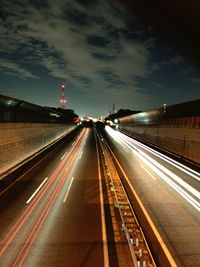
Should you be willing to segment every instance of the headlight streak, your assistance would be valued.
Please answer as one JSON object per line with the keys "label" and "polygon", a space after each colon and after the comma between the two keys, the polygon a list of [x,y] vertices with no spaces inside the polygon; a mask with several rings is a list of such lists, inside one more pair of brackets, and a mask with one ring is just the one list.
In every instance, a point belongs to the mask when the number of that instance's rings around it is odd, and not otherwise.
{"label": "headlight streak", "polygon": [[[27,207],[25,210],[13,226],[1,241],[0,244],[1,249],[0,250],[0,259],[17,234],[34,210],[39,202],[56,179],[58,174],[65,165],[67,161],[72,155],[71,160],[69,165],[72,166],[75,156],[77,156],[78,150],[81,145],[82,141],[86,135],[87,131],[83,130],[71,149],[62,162],[59,164],[57,168],[51,176],[46,183],[38,193],[33,200]],[[64,174],[61,179],[61,181],[65,182],[64,176]],[[58,188],[59,181],[57,182],[57,186]],[[66,172],[65,170],[65,178],[66,176],[67,170]],[[52,197],[51,195],[49,199],[53,198]],[[73,152],[76,150],[76,153]]]}
{"label": "headlight streak", "polygon": [[[162,165],[142,151],[135,146],[134,143],[139,146],[144,148],[155,155],[159,157],[186,173],[188,173],[189,168],[187,166],[187,170],[186,170],[179,165],[178,167],[175,163],[174,159],[172,163],[171,163],[171,159],[169,160],[164,157],[159,153],[152,151],[152,149],[146,149],[146,146],[142,145],[138,142],[126,136],[125,136],[121,133],[117,132],[112,129],[107,127],[106,130],[108,133],[110,135],[115,139],[121,140],[122,144],[123,144],[129,148],[132,152],[135,155],[139,158],[153,171],[161,178],[166,182],[183,197],[196,209],[200,212],[200,203],[195,199],[188,193],[189,192],[192,194],[197,198],[200,199],[200,192],[188,184],[179,177]],[[200,179],[195,175],[193,173],[189,173],[191,176],[198,180]],[[176,182],[178,183],[182,186],[181,188],[178,184],[174,183]],[[188,192],[187,192],[182,188],[183,186]],[[170,179],[172,178],[173,180]]]}
{"label": "headlight streak", "polygon": [[[177,182],[187,190],[190,192],[199,199],[200,199],[200,192],[195,189],[184,181],[179,177],[165,167],[163,166],[155,160],[153,159],[145,153],[139,149],[134,145],[131,144],[126,141],[123,140],[123,143],[128,145],[129,149],[132,149],[132,151],[134,154],[136,150],[137,153],[140,153],[136,155],[138,156],[140,154],[144,157],[140,158],[147,164],[148,161],[152,163],[154,165],[159,169],[168,175],[174,180]],[[134,151],[133,149],[134,147]],[[145,159],[147,160],[144,160]]]}
{"label": "headlight streak", "polygon": [[152,154],[153,154],[163,160],[167,162],[177,168],[189,175],[196,179],[196,180],[200,181],[200,174],[194,170],[172,159],[163,154],[159,153],[161,152],[156,151],[151,148],[150,148],[143,144],[135,140],[130,138],[131,137],[125,136],[124,135],[120,137],[124,139],[126,139],[130,144],[130,142],[139,146],[143,148]]}
{"label": "headlight streak", "polygon": [[159,169],[165,173],[169,176],[175,181],[177,182],[183,187],[190,192],[199,199],[200,199],[200,192],[195,189],[184,181],[179,177],[165,167],[163,166],[155,160],[151,158],[151,157],[147,155],[143,152],[139,150],[139,153],[142,155],[154,165]]}
{"label": "headlight streak", "polygon": [[200,174],[196,171],[184,165],[169,157],[147,146],[132,138],[118,131],[113,130],[113,129],[108,126],[106,126],[106,131],[113,136],[115,136],[116,139],[117,137],[118,142],[122,139],[126,140],[130,143],[136,144],[137,145],[141,147],[158,157],[172,165],[189,175],[198,180],[199,182],[200,180]]}
{"label": "headlight streak", "polygon": [[154,165],[150,162],[138,152],[134,150],[131,151],[139,158],[153,171],[161,178],[173,188],[180,194],[194,207],[200,212],[200,203],[197,201],[185,191],[179,186],[174,182],[166,175],[159,169]]}

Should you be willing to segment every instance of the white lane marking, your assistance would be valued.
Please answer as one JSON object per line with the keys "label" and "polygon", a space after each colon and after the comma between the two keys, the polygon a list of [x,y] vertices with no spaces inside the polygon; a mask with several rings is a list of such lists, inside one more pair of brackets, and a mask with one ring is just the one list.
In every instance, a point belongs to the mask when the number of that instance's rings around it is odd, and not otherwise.
{"label": "white lane marking", "polygon": [[115,136],[115,138],[122,140],[126,140],[133,145],[134,144],[135,144],[143,148],[153,154],[175,167],[179,169],[185,173],[191,176],[197,180],[200,181],[200,173],[192,169],[165,155],[147,146],[124,134],[120,132],[117,132],[110,128],[111,127],[106,126],[106,130],[110,135]]}
{"label": "white lane marking", "polygon": [[130,143],[135,144],[143,148],[153,154],[165,161],[179,169],[187,174],[191,176],[199,181],[200,181],[200,174],[196,171],[190,168],[167,156],[139,142],[134,139],[131,138],[121,133],[119,133],[120,138],[121,138],[128,141]]}
{"label": "white lane marking", "polygon": [[82,150],[79,157],[79,161],[81,159],[83,152]]}
{"label": "white lane marking", "polygon": [[161,159],[167,162],[177,168],[189,175],[198,180],[199,182],[200,180],[200,174],[192,169],[172,159],[168,157],[163,154],[156,151],[134,140],[130,140],[126,138],[122,137],[123,138],[129,140],[129,142],[134,143],[139,146],[150,152],[150,153],[155,155]]}
{"label": "white lane marking", "polygon": [[152,180],[158,180],[142,165],[139,165],[154,179]]}
{"label": "white lane marking", "polygon": [[12,183],[6,188],[1,192],[0,191],[0,196],[2,195],[6,192],[19,181],[28,173],[38,165],[46,158],[50,155],[49,154],[47,155],[40,160],[33,166],[24,173],[16,180]]}
{"label": "white lane marking", "polygon": [[146,158],[136,151],[132,150],[133,153],[139,158],[154,172],[167,183],[173,188],[181,195],[195,208],[200,212],[200,202],[197,201],[182,188],[172,180],[172,179],[162,172],[162,170],[160,169],[155,165],[146,159]]}
{"label": "white lane marking", "polygon": [[67,150],[61,158],[62,161],[68,152]]}
{"label": "white lane marking", "polygon": [[67,198],[72,185],[74,178],[75,177],[72,177],[68,188],[64,198],[63,201],[63,203],[65,203]]}
{"label": "white lane marking", "polygon": [[75,140],[72,144],[72,147],[75,143]]}
{"label": "white lane marking", "polygon": [[48,177],[47,176],[44,180],[36,190],[32,195],[27,201],[26,204],[28,204],[33,198],[37,193],[46,181],[47,181]]}
{"label": "white lane marking", "polygon": [[[167,177],[167,179],[173,179],[177,185],[176,187],[179,187],[179,191],[175,190],[178,192],[182,191],[178,185],[178,183],[196,197],[200,199],[200,192],[181,179],[180,177],[176,175],[161,164],[156,161],[134,145],[130,143],[122,138],[121,141],[124,145],[125,145],[138,157],[151,169],[157,174],[162,178],[163,178],[164,173],[168,175]],[[187,200],[191,203],[191,202],[190,198],[194,204],[193,206],[198,209],[199,212],[200,203],[195,201],[193,197],[189,196],[189,199],[187,196]],[[155,170],[160,170],[162,174],[158,174],[159,173]],[[185,190],[184,193],[184,194],[188,196],[188,194]],[[152,166],[156,166],[155,167],[153,170]],[[173,184],[175,183],[171,180],[171,184],[172,182]],[[175,189],[173,185],[172,187]],[[172,177],[170,178],[168,176]]]}
{"label": "white lane marking", "polygon": [[100,197],[101,213],[102,231],[103,250],[104,263],[104,267],[110,267],[109,262],[108,245],[107,238],[105,218],[104,204],[103,195],[102,177],[101,174],[100,166],[99,151],[97,141],[97,137],[95,133],[95,138],[97,154],[98,170],[99,185],[100,191]]}
{"label": "white lane marking", "polygon": [[161,164],[149,156],[145,153],[139,150],[138,152],[145,158],[150,162],[164,173],[169,176],[178,184],[178,183],[183,187],[189,191],[195,196],[200,199],[200,192],[191,186],[183,180],[178,176],[176,175]]}
{"label": "white lane marking", "polygon": [[159,242],[163,250],[171,265],[171,266],[176,267],[177,267],[177,265],[174,260],[169,250],[157,229],[145,207],[141,201],[139,197],[125,173],[116,157],[113,153],[112,150],[111,152],[124,176],[131,189],[137,200],[145,216],[157,238],[158,242]]}
{"label": "white lane marking", "polygon": [[[170,177],[163,173],[161,168],[159,168],[160,164],[157,162],[140,150],[133,149],[131,145],[127,144],[126,142],[122,140],[122,144],[123,143],[132,150],[133,153],[139,158],[154,172],[167,183],[181,195],[195,208],[200,212],[200,202],[197,201],[176,183],[177,182],[182,185],[182,187],[184,182],[184,187],[191,193],[195,194],[196,197],[199,197],[199,192],[183,181],[182,180],[181,184],[179,180],[175,181],[171,180],[173,179],[175,180],[171,175]],[[153,162],[156,162],[154,166]],[[144,156],[145,154],[146,156],[146,157]],[[192,188],[192,192],[191,189],[191,187]],[[178,178],[181,180],[179,177]]]}

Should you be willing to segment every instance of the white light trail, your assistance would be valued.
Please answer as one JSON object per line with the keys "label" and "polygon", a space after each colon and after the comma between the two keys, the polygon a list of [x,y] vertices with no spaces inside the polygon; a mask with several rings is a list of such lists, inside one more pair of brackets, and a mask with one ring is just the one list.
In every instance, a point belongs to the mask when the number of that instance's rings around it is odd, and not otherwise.
{"label": "white light trail", "polygon": [[184,165],[169,157],[147,146],[132,138],[118,131],[113,130],[111,127],[107,126],[106,127],[106,131],[111,135],[115,137],[118,141],[122,139],[128,141],[128,142],[139,146],[158,157],[167,162],[173,166],[179,169],[185,173],[191,176],[197,180],[200,181],[200,174],[196,171]]}
{"label": "white light trail", "polygon": [[191,176],[197,180],[200,181],[200,174],[196,171],[176,161],[161,153],[157,151],[152,149],[145,145],[135,140],[130,138],[130,137],[124,135],[120,137],[122,138],[133,144],[135,144],[143,148],[152,154],[153,154],[163,160],[174,166],[187,174]]}
{"label": "white light trail", "polygon": [[139,158],[154,172],[167,183],[181,195],[194,207],[200,212],[200,203],[197,201],[183,189],[173,181],[158,168],[150,162],[138,152],[134,150],[131,151]]}
{"label": "white light trail", "polygon": [[182,186],[189,191],[195,196],[199,199],[200,199],[200,192],[195,189],[187,183],[180,178],[180,177],[176,175],[165,167],[163,166],[155,160],[153,159],[149,156],[143,152],[139,150],[139,153],[145,157],[145,158],[159,169],[165,173]]}
{"label": "white light trail", "polygon": [[[114,131],[111,127],[106,127],[106,131],[116,140],[116,138],[119,143],[119,141],[132,151],[132,153],[138,157],[143,162],[155,173],[167,183],[183,197],[194,207],[200,212],[200,202],[196,199],[200,199],[200,192],[194,188],[177,175],[147,154],[143,151],[141,149],[145,150],[150,153],[177,168],[183,172],[200,181],[200,174],[186,166],[152,149],[129,137],[117,131]],[[147,170],[144,166],[140,165],[144,168],[147,172]]]}

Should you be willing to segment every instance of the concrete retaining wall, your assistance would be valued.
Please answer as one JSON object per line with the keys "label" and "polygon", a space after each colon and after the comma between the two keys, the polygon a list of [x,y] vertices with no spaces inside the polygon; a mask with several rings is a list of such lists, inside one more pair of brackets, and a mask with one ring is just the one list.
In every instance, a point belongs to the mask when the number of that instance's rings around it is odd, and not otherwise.
{"label": "concrete retaining wall", "polygon": [[149,126],[143,127],[145,126],[132,126],[124,125],[119,128],[126,132],[134,134],[139,137],[160,147],[168,150],[186,158],[200,164],[200,128],[178,128]]}
{"label": "concrete retaining wall", "polygon": [[77,126],[71,125],[53,124],[43,123],[45,124],[37,123],[0,123],[0,179],[4,172],[18,164],[38,151],[70,131]]}

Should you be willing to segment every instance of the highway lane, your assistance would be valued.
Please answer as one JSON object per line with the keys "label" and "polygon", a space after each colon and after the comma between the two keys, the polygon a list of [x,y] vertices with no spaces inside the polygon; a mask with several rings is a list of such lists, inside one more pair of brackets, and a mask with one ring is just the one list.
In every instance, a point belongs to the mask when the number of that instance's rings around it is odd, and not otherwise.
{"label": "highway lane", "polygon": [[[64,142],[37,164],[8,189],[0,193],[0,266],[90,266],[106,266],[115,267],[120,266],[117,258],[109,209],[106,194],[102,195],[100,187],[104,188],[105,184],[100,182],[101,170],[98,160],[95,137],[92,129],[86,128],[69,143]],[[199,188],[198,173],[193,172],[188,169],[182,170],[183,166],[176,168],[176,163],[166,158],[154,151],[149,150],[142,145],[123,135],[114,135],[118,132],[110,131],[112,144],[117,157],[158,230],[170,252],[180,266],[198,266],[200,253],[199,249],[200,245],[200,221],[198,207]],[[175,182],[178,186],[193,198],[192,202],[186,202],[186,198],[181,195],[165,180],[166,176],[174,182],[178,177],[186,183]],[[129,266],[130,261],[125,255],[122,266]],[[161,165],[156,165],[155,160]],[[197,206],[191,204],[197,202]],[[186,188],[185,183],[190,185]],[[161,168],[162,164],[166,169]],[[192,177],[188,176],[192,172]]]}
{"label": "highway lane", "polygon": [[94,135],[92,131],[84,128],[83,132],[71,143],[62,148],[59,152],[53,153],[47,161],[43,161],[20,179],[6,191],[0,195],[0,209],[1,213],[0,220],[0,266],[90,266],[109,266],[105,254],[107,247],[106,239],[102,243],[102,211],[100,203],[99,174],[97,158]]}
{"label": "highway lane", "polygon": [[40,237],[40,245],[32,250],[33,255],[30,261],[36,266],[55,266],[90,266],[98,261],[97,266],[103,266],[103,258],[101,228],[101,224],[95,223],[101,221],[101,216],[99,207],[98,184],[97,162],[94,159],[93,168],[88,164],[87,156],[96,157],[95,151],[91,151],[84,146],[80,150],[76,161],[70,174],[71,179],[69,185],[63,194],[61,194],[54,209],[49,218],[51,224],[45,227],[44,231]]}
{"label": "highway lane", "polygon": [[200,260],[200,201],[199,184],[200,174],[186,167],[181,165],[159,153],[148,148],[142,144],[121,133],[110,128],[106,128],[110,140],[112,140],[112,146],[133,187],[142,201],[148,213],[152,219],[162,238],[178,265],[183,266],[199,266]]}
{"label": "highway lane", "polygon": [[[131,260],[127,243],[124,243],[124,238],[119,239],[119,230],[122,237],[123,237],[120,226],[117,232],[115,228],[115,237],[113,228],[110,207],[104,179],[104,174],[99,153],[101,151],[97,147],[98,139],[93,130],[86,128],[76,137],[69,143],[63,142],[47,155],[23,174],[11,185],[4,189],[0,193],[0,266],[78,266],[104,266],[108,267],[131,266]],[[118,248],[119,255],[117,254],[116,245]],[[117,246],[115,239],[117,235]]]}

